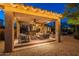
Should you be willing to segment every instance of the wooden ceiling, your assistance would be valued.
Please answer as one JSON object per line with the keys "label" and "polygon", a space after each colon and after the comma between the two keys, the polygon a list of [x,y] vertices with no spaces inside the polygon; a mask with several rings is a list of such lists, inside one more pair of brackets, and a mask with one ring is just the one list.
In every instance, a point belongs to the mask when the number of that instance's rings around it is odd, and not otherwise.
{"label": "wooden ceiling", "polygon": [[45,23],[53,21],[55,21],[55,19],[53,19],[42,17],[31,15],[19,13],[14,13],[14,15],[16,18],[16,20],[21,21],[28,22],[29,23],[33,23],[34,21],[35,19],[36,21],[36,23]]}

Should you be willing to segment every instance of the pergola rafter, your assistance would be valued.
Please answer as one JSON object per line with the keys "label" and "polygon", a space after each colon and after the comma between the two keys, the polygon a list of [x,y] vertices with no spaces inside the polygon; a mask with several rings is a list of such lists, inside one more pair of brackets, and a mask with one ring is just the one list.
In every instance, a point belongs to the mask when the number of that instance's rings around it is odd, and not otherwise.
{"label": "pergola rafter", "polygon": [[44,17],[52,19],[56,19],[64,17],[61,15],[63,14],[53,13],[55,12],[50,12],[46,10],[42,10],[38,8],[34,8],[31,6],[26,6],[19,4],[0,4],[0,8],[1,6],[5,11],[16,12],[22,13],[25,14],[33,15],[37,16]]}

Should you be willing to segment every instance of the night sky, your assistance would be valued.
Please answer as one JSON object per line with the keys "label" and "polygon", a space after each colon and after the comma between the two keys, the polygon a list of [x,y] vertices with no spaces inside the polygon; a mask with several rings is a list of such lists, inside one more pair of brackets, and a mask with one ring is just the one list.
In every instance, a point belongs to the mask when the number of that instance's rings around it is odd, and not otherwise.
{"label": "night sky", "polygon": [[33,3],[28,3],[27,5],[33,6],[39,8],[46,10],[52,11],[58,13],[64,13],[65,5],[67,4],[61,3],[35,3],[37,4]]}
{"label": "night sky", "polygon": [[[25,5],[29,5],[32,6],[46,10],[51,11],[58,13],[59,13],[63,14],[65,9],[66,4],[64,3],[25,3]],[[1,19],[4,20],[4,14],[2,10],[0,8],[0,21]],[[62,20],[63,23],[67,21],[66,17],[64,20]]]}

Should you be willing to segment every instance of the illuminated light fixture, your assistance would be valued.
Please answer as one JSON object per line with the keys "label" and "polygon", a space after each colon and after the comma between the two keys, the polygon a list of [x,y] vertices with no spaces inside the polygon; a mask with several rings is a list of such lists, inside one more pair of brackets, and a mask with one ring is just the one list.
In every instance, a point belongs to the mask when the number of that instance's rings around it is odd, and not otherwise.
{"label": "illuminated light fixture", "polygon": [[29,7],[26,7],[23,9],[28,10],[29,10]]}
{"label": "illuminated light fixture", "polygon": [[14,5],[12,2],[10,5]]}
{"label": "illuminated light fixture", "polygon": [[27,8],[28,11],[32,11],[30,7]]}
{"label": "illuminated light fixture", "polygon": [[50,15],[50,12],[47,12],[48,15]]}
{"label": "illuminated light fixture", "polygon": [[40,12],[41,10],[40,9],[36,9],[35,13],[36,12]]}
{"label": "illuminated light fixture", "polygon": [[46,9],[45,11],[46,15],[48,12]]}
{"label": "illuminated light fixture", "polygon": [[50,13],[52,16],[52,11]]}
{"label": "illuminated light fixture", "polygon": [[55,13],[52,13],[53,16],[55,16]]}
{"label": "illuminated light fixture", "polygon": [[55,14],[57,16],[58,16],[56,12]]}
{"label": "illuminated light fixture", "polygon": [[25,7],[26,6],[22,7],[26,10],[29,10],[30,9],[29,6]]}
{"label": "illuminated light fixture", "polygon": [[21,6],[26,10],[28,10],[28,8],[24,6]]}
{"label": "illuminated light fixture", "polygon": [[41,13],[44,13],[46,11],[42,10]]}
{"label": "illuminated light fixture", "polygon": [[35,9],[32,11],[36,12],[39,10]]}
{"label": "illuminated light fixture", "polygon": [[26,8],[24,7],[26,6],[22,5],[23,8]]}
{"label": "illuminated light fixture", "polygon": [[11,6],[15,8],[18,6],[12,3],[9,5],[13,5]]}
{"label": "illuminated light fixture", "polygon": [[26,9],[28,8],[24,7],[25,10],[28,10]]}
{"label": "illuminated light fixture", "polygon": [[35,13],[36,12],[41,13],[42,10],[40,9],[36,9]]}
{"label": "illuminated light fixture", "polygon": [[30,10],[35,12],[34,9],[35,11],[34,6],[33,8],[31,5]]}
{"label": "illuminated light fixture", "polygon": [[18,6],[16,5],[11,5],[15,8]]}

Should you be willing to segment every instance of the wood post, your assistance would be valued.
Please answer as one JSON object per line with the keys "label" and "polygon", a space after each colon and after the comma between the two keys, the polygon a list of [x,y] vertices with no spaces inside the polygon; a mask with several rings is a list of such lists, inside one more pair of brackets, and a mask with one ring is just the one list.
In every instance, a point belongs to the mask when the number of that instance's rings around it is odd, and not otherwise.
{"label": "wood post", "polygon": [[17,35],[17,39],[19,39],[20,29],[20,25],[18,21],[16,21],[16,25]]}
{"label": "wood post", "polygon": [[28,24],[28,33],[29,31],[28,35],[29,41],[31,41],[31,37],[30,26]]}
{"label": "wood post", "polygon": [[55,33],[56,35],[55,36],[57,41],[60,42],[61,42],[60,34],[61,30],[61,26],[59,25],[61,25],[60,20],[61,19],[57,20],[56,19],[55,29]]}
{"label": "wood post", "polygon": [[13,51],[14,45],[14,17],[12,12],[5,11],[5,25],[6,23],[5,28],[5,52],[9,52]]}

